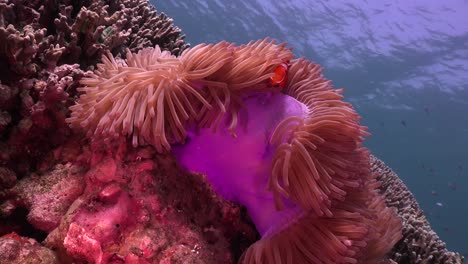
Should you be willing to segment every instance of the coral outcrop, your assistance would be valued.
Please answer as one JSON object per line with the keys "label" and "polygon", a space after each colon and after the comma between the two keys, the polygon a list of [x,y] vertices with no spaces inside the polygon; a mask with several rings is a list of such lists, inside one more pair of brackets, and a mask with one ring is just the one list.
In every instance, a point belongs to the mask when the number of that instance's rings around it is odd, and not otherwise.
{"label": "coral outcrop", "polygon": [[239,248],[237,254],[248,245],[248,238],[255,239],[256,234],[250,225],[241,222],[241,211],[239,207],[215,197],[209,186],[204,181],[201,175],[189,175],[180,170],[171,156],[159,155],[150,147],[135,149],[123,141],[110,151],[108,145],[93,145],[89,153],[83,154],[89,157],[89,169],[82,176],[86,186],[84,192],[71,206],[58,227],[49,234],[45,241],[46,245],[59,251],[76,260],[86,261],[90,263],[108,263],[113,261],[147,263],[233,263],[238,256],[232,254],[230,250],[231,244],[227,237],[237,237],[245,241],[237,244]]}
{"label": "coral outcrop", "polygon": [[386,203],[390,206],[397,208],[397,212],[403,221],[403,239],[396,244],[391,253],[391,259],[398,263],[437,263],[452,264],[463,263],[463,257],[458,253],[449,251],[444,243],[432,229],[429,223],[414,197],[395,172],[386,166],[384,162],[373,156],[371,157],[372,169],[378,176],[378,179],[382,184],[380,188],[385,195]]}
{"label": "coral outcrop", "polygon": [[86,71],[93,69],[96,63],[106,51],[118,56],[127,48],[135,52],[144,47],[158,45],[177,55],[188,46],[183,40],[184,36],[166,15],[160,14],[144,0],[118,1],[42,1],[0,0],[0,165],[11,170],[20,177],[38,169],[38,165],[44,157],[48,155],[51,149],[60,146],[71,133],[64,120],[69,113],[68,106],[72,105],[77,94],[78,81],[82,78]]}

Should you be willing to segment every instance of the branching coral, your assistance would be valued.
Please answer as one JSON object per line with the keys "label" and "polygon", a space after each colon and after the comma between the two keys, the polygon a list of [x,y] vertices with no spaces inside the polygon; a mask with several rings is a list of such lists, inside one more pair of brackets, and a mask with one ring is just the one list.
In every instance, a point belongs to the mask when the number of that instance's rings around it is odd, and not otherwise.
{"label": "branching coral", "polygon": [[[262,238],[248,249],[243,258],[244,263],[376,263],[384,259],[385,255],[400,238],[401,223],[392,210],[386,207],[377,189],[378,184],[370,170],[369,153],[362,145],[363,138],[368,135],[365,128],[358,123],[359,117],[350,104],[343,102],[342,91],[333,89],[330,82],[323,77],[319,66],[304,59],[293,60],[293,54],[285,46],[266,39],[238,47],[224,42],[214,45],[200,45],[188,50],[177,58],[156,48],[143,50],[136,54],[127,53],[127,60],[117,60],[109,53],[95,73],[82,81],[84,94],[80,98],[68,122],[75,128],[83,127],[90,137],[117,137],[121,135],[132,136],[134,145],[151,144],[160,152],[170,150],[173,143],[184,143],[173,150],[180,163],[189,169],[206,173],[214,188],[226,198],[236,201],[246,206]],[[269,80],[277,74],[276,67],[290,63],[289,80],[283,90],[271,86]],[[191,128],[191,122],[199,128]],[[187,135],[191,140],[185,143]]]}
{"label": "branching coral", "polygon": [[60,145],[71,132],[64,120],[69,113],[68,106],[72,104],[77,93],[78,82],[86,71],[94,68],[97,61],[107,52],[117,55],[125,55],[125,48],[135,51],[158,44],[164,49],[178,55],[188,47],[180,30],[172,24],[172,20],[163,14],[159,14],[146,0],[91,1],[45,0],[26,1],[22,0],[0,0],[0,165],[12,169],[20,178],[37,169],[39,164],[49,154],[51,149]]}

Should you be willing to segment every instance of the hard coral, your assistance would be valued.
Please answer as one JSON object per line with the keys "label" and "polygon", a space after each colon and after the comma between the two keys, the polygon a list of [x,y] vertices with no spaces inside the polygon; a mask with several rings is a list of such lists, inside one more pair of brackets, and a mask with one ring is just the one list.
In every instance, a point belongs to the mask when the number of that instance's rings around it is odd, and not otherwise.
{"label": "hard coral", "polygon": [[404,227],[403,230],[403,238],[395,245],[390,254],[390,258],[398,263],[435,263],[458,264],[464,263],[461,255],[455,252],[451,252],[447,249],[445,244],[431,228],[429,223],[414,197],[408,189],[395,173],[390,168],[386,166],[384,162],[373,156],[371,156],[372,171],[378,176],[378,180],[382,183],[380,188],[385,196],[386,203],[390,206],[397,208],[398,215],[402,218]]}
{"label": "hard coral", "polygon": [[158,45],[175,54],[180,54],[188,45],[184,43],[180,29],[172,25],[172,20],[163,14],[158,14],[154,8],[145,0],[93,1],[49,1],[0,0],[0,165],[10,168],[20,177],[36,170],[38,165],[51,149],[60,146],[71,133],[64,120],[69,113],[68,109],[77,93],[78,82],[87,70],[92,69],[103,54],[110,51],[115,55],[122,55],[126,48],[136,51],[144,47]]}
{"label": "hard coral", "polygon": [[[127,54],[127,62],[117,61],[110,55],[103,58],[104,62],[91,77],[82,81],[84,92],[68,121],[75,127],[83,127],[90,138],[103,132],[105,136],[133,135],[133,144],[151,144],[160,152],[170,150],[170,143],[183,142],[187,135],[187,127],[192,122],[202,129],[189,130],[189,141],[174,152],[181,163],[189,169],[204,172],[217,191],[223,195],[246,206],[262,238],[244,253],[243,263],[376,263],[384,259],[385,255],[400,238],[401,223],[392,210],[387,207],[377,190],[378,184],[370,170],[369,153],[362,145],[363,137],[369,135],[358,122],[359,117],[349,104],[342,101],[341,90],[335,90],[321,74],[320,67],[303,59],[294,60],[290,49],[266,39],[237,47],[224,42],[214,45],[199,45],[185,52],[178,58],[162,53],[159,48],[142,50],[136,55]],[[277,67],[290,61],[289,80],[282,94],[277,87],[271,87],[269,79],[275,77]]]}

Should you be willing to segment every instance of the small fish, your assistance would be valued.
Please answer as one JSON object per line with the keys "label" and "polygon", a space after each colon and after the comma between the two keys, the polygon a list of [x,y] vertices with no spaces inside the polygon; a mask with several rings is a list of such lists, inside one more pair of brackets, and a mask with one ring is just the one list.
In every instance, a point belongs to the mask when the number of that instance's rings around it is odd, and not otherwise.
{"label": "small fish", "polygon": [[424,110],[427,116],[428,115],[430,114],[430,110],[429,107],[425,106],[427,107],[424,107]]}
{"label": "small fish", "polygon": [[457,187],[456,183],[452,182],[448,182],[448,186],[451,190],[455,191],[457,188]]}
{"label": "small fish", "polygon": [[420,166],[423,170],[424,169],[426,168],[424,163],[422,162],[420,162]]}
{"label": "small fish", "polygon": [[407,127],[407,124],[405,120],[401,120],[401,124],[405,127]]}
{"label": "small fish", "polygon": [[437,202],[436,205],[440,207],[443,207],[443,204],[441,202]]}
{"label": "small fish", "polygon": [[460,163],[457,167],[457,176],[461,176],[463,169],[463,167]]}
{"label": "small fish", "polygon": [[431,191],[431,195],[433,196],[437,196],[439,194],[435,191]]}
{"label": "small fish", "polygon": [[274,72],[274,76],[269,79],[269,83],[274,87],[278,87],[283,88],[286,86],[288,79],[288,70],[290,65],[288,60],[287,62],[282,63],[275,68]]}

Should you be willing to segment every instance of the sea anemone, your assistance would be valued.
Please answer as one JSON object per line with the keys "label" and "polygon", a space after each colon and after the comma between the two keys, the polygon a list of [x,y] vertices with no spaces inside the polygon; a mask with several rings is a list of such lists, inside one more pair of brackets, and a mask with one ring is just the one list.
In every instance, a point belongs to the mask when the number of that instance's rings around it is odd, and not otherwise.
{"label": "sea anemone", "polygon": [[[109,53],[95,73],[82,81],[84,93],[72,108],[72,114],[68,121],[73,127],[83,127],[90,137],[117,137],[121,135],[131,136],[134,145],[151,144],[160,152],[171,150],[182,166],[190,170],[205,173],[216,191],[225,198],[238,202],[246,207],[262,238],[248,249],[242,257],[243,263],[378,263],[401,237],[401,223],[392,210],[386,207],[377,189],[378,185],[370,169],[369,151],[362,146],[363,139],[370,134],[359,123],[359,117],[350,104],[343,101],[342,89],[334,89],[322,75],[320,66],[304,59],[295,59],[289,48],[265,39],[239,46],[224,42],[214,45],[200,45],[185,51],[177,58],[157,48],[141,50],[138,54],[127,53],[126,61],[114,59]],[[272,85],[271,80],[281,80],[278,85]]]}
{"label": "sea anemone", "polygon": [[[203,94],[215,109],[210,109],[206,106],[202,107],[197,118],[199,127],[212,127],[215,133],[221,118],[226,114],[230,115],[227,126],[231,134],[235,136],[234,131],[237,125],[238,117],[238,112],[243,105],[242,101],[242,97],[251,92],[270,92],[273,88],[268,86],[266,80],[274,76],[273,70],[278,65],[293,58],[290,48],[287,48],[285,44],[276,45],[275,41],[271,41],[268,38],[236,47],[233,45],[229,47],[232,52],[232,58],[216,72],[210,76],[204,79],[199,79],[198,83],[204,87]],[[189,51],[180,57],[183,62],[189,61],[186,57],[193,57]],[[212,51],[205,50],[204,52],[212,53]],[[203,57],[207,56],[200,52],[199,53]]]}
{"label": "sea anemone", "polygon": [[266,86],[264,80],[273,76],[272,69],[282,61],[293,57],[292,53],[284,45],[275,45],[275,42],[266,39],[238,47],[226,42],[221,42],[215,45],[202,44],[186,50],[177,58],[166,51],[161,51],[159,47],[142,49],[136,55],[127,50],[127,60],[116,59],[108,52],[95,72],[80,81],[84,87],[77,89],[83,93],[75,106],[70,107],[72,114],[67,120],[71,127],[84,128],[87,132],[88,137],[117,137],[121,135],[132,136],[133,145],[151,144],[159,151],[170,150],[170,143],[183,142],[186,136],[186,125],[191,120],[196,120],[199,126],[216,128],[220,118],[229,113],[231,117],[229,128],[233,132],[237,123],[237,113],[242,105],[241,96],[247,92],[265,90]]}
{"label": "sea anemone", "polygon": [[[77,104],[70,107],[72,111],[71,117],[66,120],[73,127],[83,127],[87,132],[87,136],[108,137],[118,137],[122,135],[128,135],[132,137],[133,145],[146,144],[153,145],[159,152],[170,149],[170,142],[183,142],[186,136],[185,126],[190,117],[194,117],[196,113],[193,106],[197,100],[209,109],[213,108],[201,94],[195,82],[212,74],[225,64],[227,60],[231,59],[231,53],[226,42],[222,42],[216,45],[201,45],[189,50],[178,59],[167,51],[161,51],[159,47],[142,49],[136,55],[127,50],[127,60],[116,60],[109,52],[104,56],[95,73],[80,80],[84,87],[77,89],[85,93],[81,95]],[[196,58],[199,53],[205,53],[203,61]],[[206,49],[213,53],[207,53]]]}

